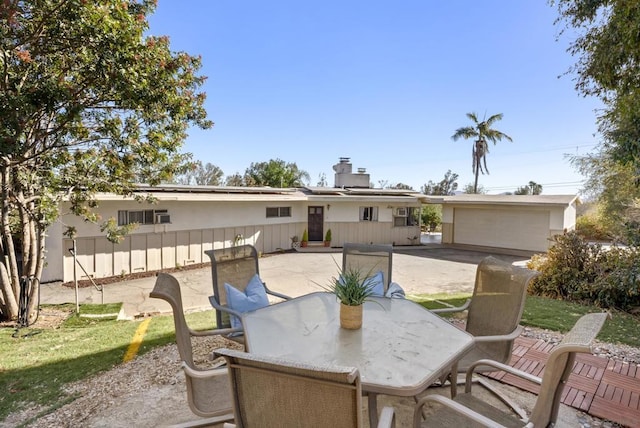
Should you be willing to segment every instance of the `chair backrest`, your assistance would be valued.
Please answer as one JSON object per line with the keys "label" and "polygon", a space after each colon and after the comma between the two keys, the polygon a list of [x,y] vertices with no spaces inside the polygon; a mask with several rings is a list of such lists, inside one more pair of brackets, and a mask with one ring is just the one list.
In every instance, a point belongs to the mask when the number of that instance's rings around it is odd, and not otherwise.
{"label": "chair backrest", "polygon": [[180,357],[186,367],[184,367],[188,402],[191,409],[196,415],[207,417],[217,416],[229,411],[228,407],[227,389],[225,388],[226,378],[213,373],[220,370],[203,370],[194,365],[191,338],[191,334],[184,315],[179,282],[175,277],[169,274],[159,273],[153,289],[150,293],[150,297],[162,299],[168,302],[172,306],[177,346]]}
{"label": "chair backrest", "polygon": [[181,360],[190,367],[195,369],[193,361],[193,357],[190,332],[184,314],[180,286],[178,280],[172,275],[163,273],[159,273],[155,283],[154,288],[150,293],[151,297],[165,300],[171,305],[173,313],[176,339],[177,345]]}
{"label": "chair backrest", "polygon": [[357,368],[330,366],[316,366],[227,349],[220,349],[215,352],[225,357],[231,380],[235,421],[236,427],[290,427],[297,426],[320,427],[362,427],[362,406],[360,377]]}
{"label": "chair backrest", "polygon": [[393,246],[389,244],[372,244],[344,243],[342,255],[342,271],[345,272],[351,269],[357,270],[364,274],[373,275],[381,270],[383,274],[384,291],[387,291],[392,280],[392,264]]}
{"label": "chair backrest", "polygon": [[573,368],[576,353],[591,353],[591,344],[601,329],[607,317],[607,313],[590,313],[582,316],[549,355],[543,374],[541,387],[529,421],[534,426],[545,427],[556,421],[558,414],[563,388]]}
{"label": "chair backrest", "polygon": [[[515,266],[490,256],[483,259],[477,268],[476,273],[475,285],[468,311],[466,326],[466,331],[475,336],[509,335],[519,326],[523,311],[529,283],[538,273],[532,270]],[[513,345],[513,339],[499,342],[478,343],[477,345],[486,355],[490,355],[491,359],[505,363],[509,361]]]}
{"label": "chair backrest", "polygon": [[[208,250],[204,253],[210,257],[214,298],[222,306],[228,306],[224,284],[227,283],[239,290],[244,290],[252,277],[256,274],[259,274],[258,253],[255,247],[251,245],[244,245],[240,246],[218,249]],[[228,313],[216,311],[216,316],[217,328],[227,328],[231,327]]]}

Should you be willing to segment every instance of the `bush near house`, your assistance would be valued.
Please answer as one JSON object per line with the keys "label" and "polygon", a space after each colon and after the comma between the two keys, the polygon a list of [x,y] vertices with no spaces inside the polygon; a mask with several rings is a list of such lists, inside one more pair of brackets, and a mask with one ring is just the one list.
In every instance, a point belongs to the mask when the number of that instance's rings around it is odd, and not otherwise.
{"label": "bush near house", "polygon": [[422,208],[421,217],[421,221],[422,225],[426,227],[431,232],[436,231],[440,225],[442,221],[442,205],[427,205]]}
{"label": "bush near house", "polygon": [[585,303],[591,303],[603,308],[614,308],[625,311],[632,312],[640,307],[640,247],[635,246],[625,247],[613,246],[605,250],[601,244],[589,243],[576,232],[572,231],[555,237],[555,242],[546,255],[535,255],[529,263],[530,268],[538,270],[541,274],[530,283],[529,294]]}
{"label": "bush near house", "polygon": [[598,214],[587,213],[576,218],[576,230],[584,239],[598,241],[607,241],[611,239],[611,233],[605,222],[603,222]]}

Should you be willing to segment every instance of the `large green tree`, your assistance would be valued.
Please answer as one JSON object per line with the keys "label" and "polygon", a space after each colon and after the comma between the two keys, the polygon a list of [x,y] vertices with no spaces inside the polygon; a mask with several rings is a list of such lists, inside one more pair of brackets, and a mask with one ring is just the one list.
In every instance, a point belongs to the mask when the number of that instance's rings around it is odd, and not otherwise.
{"label": "large green tree", "polygon": [[618,232],[626,230],[631,234],[631,241],[640,241],[640,235],[638,231],[640,206],[640,31],[640,2],[631,0],[557,0],[549,2],[558,8],[559,15],[557,24],[563,25],[561,34],[568,29],[570,33],[569,52],[578,59],[569,71],[575,78],[576,88],[582,95],[599,97],[604,102],[604,108],[600,110],[598,120],[599,130],[603,138],[601,145],[595,152],[583,157],[574,157],[573,161],[588,178],[587,190],[596,193],[605,217],[616,222],[610,226]]}
{"label": "large green tree", "polygon": [[527,185],[519,187],[514,193],[516,195],[539,195],[542,193],[543,187],[542,185],[537,183],[533,181],[530,181]]}
{"label": "large green tree", "polygon": [[221,168],[208,162],[204,164],[200,161],[196,161],[190,164],[187,171],[175,177],[174,182],[178,184],[194,185],[203,185],[218,186],[223,184],[223,179],[224,173]]}
{"label": "large green tree", "polygon": [[449,169],[445,174],[443,179],[439,183],[435,183],[429,179],[429,182],[423,185],[421,189],[422,193],[429,195],[454,195],[458,187],[457,180],[459,176],[455,173],[453,173]]}
{"label": "large green tree", "polygon": [[298,168],[296,163],[288,163],[280,159],[272,159],[267,162],[261,162],[251,163],[250,167],[246,169],[243,179],[246,186],[260,186],[283,187],[299,187],[309,182],[310,178],[309,174],[305,171]]}
{"label": "large green tree", "polygon": [[[21,275],[32,279],[31,306],[37,304],[38,285],[44,263],[45,231],[58,217],[61,200],[67,201],[71,212],[93,222],[99,222],[109,238],[116,240],[123,232],[116,229],[114,219],[101,219],[91,212],[97,204],[94,198],[96,192],[130,194],[136,182],[155,184],[170,180],[174,173],[179,172],[189,156],[179,153],[189,125],[210,128],[203,105],[205,96],[199,89],[205,79],[197,74],[201,60],[182,52],[171,52],[168,37],[145,36],[148,27],[147,16],[154,11],[155,0],[6,0],[0,6],[0,160],[2,203],[0,222],[2,258],[0,262],[0,316],[13,319],[18,313],[19,280]],[[67,230],[68,236],[74,237],[74,230]]]}
{"label": "large green tree", "polygon": [[501,131],[492,128],[492,125],[503,118],[502,112],[491,116],[487,119],[479,120],[476,113],[472,112],[465,115],[473,122],[473,126],[466,126],[457,129],[451,138],[455,141],[461,138],[466,139],[474,139],[472,154],[472,171],[475,176],[473,193],[477,193],[479,173],[485,174],[489,174],[486,162],[486,156],[489,152],[488,140],[494,144],[503,139],[512,141],[511,137]]}
{"label": "large green tree", "polygon": [[549,2],[557,6],[559,13],[558,24],[564,24],[573,31],[568,51],[577,58],[577,63],[569,70],[576,77],[576,89],[584,95],[593,95],[599,97],[607,106],[600,118],[600,130],[610,148],[609,153],[617,161],[634,164],[636,170],[640,169],[640,127],[637,123],[640,119],[640,32],[640,3],[632,0],[559,0]]}

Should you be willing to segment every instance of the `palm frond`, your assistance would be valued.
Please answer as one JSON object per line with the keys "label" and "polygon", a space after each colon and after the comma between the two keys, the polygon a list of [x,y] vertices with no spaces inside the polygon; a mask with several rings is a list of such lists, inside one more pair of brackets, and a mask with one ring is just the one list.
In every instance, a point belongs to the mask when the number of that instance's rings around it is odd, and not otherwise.
{"label": "palm frond", "polygon": [[466,113],[466,116],[476,124],[480,123],[479,122],[477,114],[474,112],[468,112],[470,113]]}
{"label": "palm frond", "polygon": [[495,122],[500,120],[503,118],[503,114],[502,113],[498,113],[491,116],[487,119],[483,121],[487,124],[488,128],[489,127]]}
{"label": "palm frond", "polygon": [[466,139],[474,138],[474,137],[478,136],[478,132],[477,132],[476,128],[469,126],[465,127],[462,127],[457,129],[451,138],[455,141],[456,141],[461,138]]}

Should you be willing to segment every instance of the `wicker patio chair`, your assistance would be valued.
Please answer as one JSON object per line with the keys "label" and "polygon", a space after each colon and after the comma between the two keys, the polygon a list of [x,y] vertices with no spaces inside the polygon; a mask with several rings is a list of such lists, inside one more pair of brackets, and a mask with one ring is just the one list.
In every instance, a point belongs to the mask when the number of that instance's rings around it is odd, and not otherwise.
{"label": "wicker patio chair", "polygon": [[[226,349],[222,349],[215,352],[226,358],[232,387],[235,425],[225,424],[225,427],[249,428],[254,427],[268,428],[293,427],[362,427],[363,421],[360,375],[356,368],[332,366],[317,366]],[[395,414],[393,408],[385,407],[381,412],[377,427],[392,427],[395,423]]]}
{"label": "wicker patio chair", "polygon": [[[414,411],[414,427],[447,427],[478,426],[499,427],[503,426],[532,428],[553,426],[557,420],[563,388],[573,369],[576,353],[591,353],[591,343],[602,327],[607,317],[607,313],[593,313],[582,316],[564,338],[552,351],[547,359],[542,379],[504,364],[488,360],[481,360],[473,364],[467,371],[465,393],[457,395],[454,400],[438,395],[429,395],[419,400]],[[475,369],[484,366],[490,366],[494,370],[502,370],[536,384],[541,387],[530,416],[520,417],[492,406],[472,394],[472,376]],[[440,405],[423,420],[423,406],[428,403],[439,403]]]}
{"label": "wicker patio chair", "polygon": [[366,275],[373,275],[380,271],[382,272],[384,289],[383,296],[387,291],[392,281],[392,266],[393,246],[389,244],[368,244],[346,243],[343,245],[342,258],[342,271],[345,272],[349,270],[357,270]]}
{"label": "wicker patio chair", "polygon": [[483,259],[477,268],[473,295],[463,306],[456,308],[435,309],[431,312],[442,314],[467,310],[465,330],[474,336],[476,345],[473,350],[459,362],[459,369],[464,372],[472,363],[480,359],[489,359],[508,364],[511,354],[514,340],[521,334],[522,328],[519,324],[522,317],[528,286],[531,280],[538,275],[536,271],[515,266],[490,256]]}
{"label": "wicker patio chair", "polygon": [[195,331],[188,327],[184,316],[180,286],[176,278],[170,274],[160,273],[157,278],[153,289],[150,294],[151,297],[165,300],[171,305],[173,312],[177,347],[182,361],[182,367],[185,373],[188,403],[193,413],[208,419],[194,421],[180,426],[208,426],[215,423],[222,423],[233,419],[229,382],[226,369],[200,369],[194,364],[191,337],[196,336],[225,335],[229,333],[229,329],[224,329],[201,331]]}
{"label": "wicker patio chair", "polygon": [[[467,310],[465,330],[474,336],[474,348],[458,362],[458,371],[464,373],[476,361],[483,359],[488,359],[507,364],[510,360],[514,341],[521,334],[522,328],[519,324],[522,316],[529,283],[539,272],[515,266],[490,256],[483,259],[477,268],[473,295],[463,306],[456,308],[436,309],[432,312],[442,314]],[[481,378],[475,379],[517,412],[524,414],[517,405],[509,400]],[[457,379],[449,379],[452,384],[452,394],[455,395]],[[478,372],[493,371],[488,367],[483,366],[478,368]]]}
{"label": "wicker patio chair", "polygon": [[[226,282],[243,292],[251,279],[259,272],[258,253],[255,247],[250,245],[239,246],[205,251],[206,256],[210,256],[213,287],[214,294],[210,297],[210,301],[216,312],[216,322],[218,328],[231,328],[230,314],[241,318],[241,314],[228,307],[228,301],[224,285]],[[281,299],[287,300],[291,297],[269,290],[263,282],[266,293]],[[243,342],[243,336],[235,334],[229,337],[237,341]]]}

